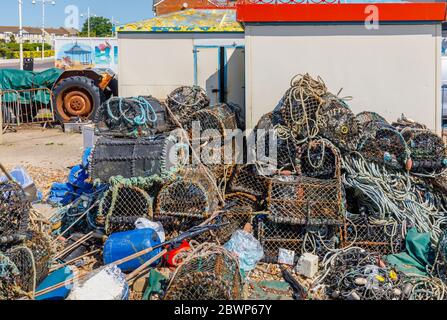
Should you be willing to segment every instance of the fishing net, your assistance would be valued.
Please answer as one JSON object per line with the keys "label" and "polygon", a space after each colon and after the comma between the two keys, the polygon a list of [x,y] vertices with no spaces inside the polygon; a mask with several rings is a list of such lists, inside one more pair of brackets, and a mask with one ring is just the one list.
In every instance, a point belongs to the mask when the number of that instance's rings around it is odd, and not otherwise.
{"label": "fishing net", "polygon": [[407,167],[410,156],[410,152],[402,135],[394,128],[388,125],[378,122],[371,122],[364,127],[364,134],[358,148],[358,152],[361,153],[364,158],[369,161],[384,165],[390,168],[400,170]]}
{"label": "fishing net", "polygon": [[331,97],[326,105],[322,107],[322,121],[326,124],[320,128],[321,136],[329,140],[339,148],[343,150],[353,151],[356,150],[359,143],[362,132],[362,126],[354,114],[342,99]]}
{"label": "fishing net", "polygon": [[317,282],[326,284],[326,294],[333,299],[340,300],[399,300],[403,299],[404,284],[405,276],[389,267],[379,267],[380,256],[375,253],[371,253],[360,248],[355,247],[335,252],[323,261],[324,270],[323,271],[324,277]]}
{"label": "fishing net", "polygon": [[18,241],[21,234],[22,234],[28,230],[30,209],[30,204],[26,199],[26,195],[17,183],[6,181],[7,182],[0,182],[0,245]]}
{"label": "fishing net", "polygon": [[411,153],[412,164],[412,172],[424,174],[440,174],[447,166],[447,154],[445,145],[443,139],[429,130],[420,129],[406,128],[401,133],[407,144]]}
{"label": "fishing net", "polygon": [[258,174],[255,166],[251,165],[244,165],[242,166],[238,166],[230,180],[229,189],[233,192],[240,192],[253,195],[261,198],[265,198],[267,191],[267,180],[262,176]]}
{"label": "fishing net", "polygon": [[[35,284],[33,277],[34,274],[32,269],[20,269],[9,256],[4,253],[0,252],[0,300],[11,300],[16,299],[22,296],[26,295],[27,289],[33,290],[32,285]],[[24,258],[28,257],[32,258],[32,253],[28,249],[27,254]],[[21,274],[24,270],[27,274]],[[17,260],[23,260],[13,257]],[[21,279],[22,276],[25,279]]]}
{"label": "fishing net", "polygon": [[321,127],[323,126],[321,114],[321,109],[326,102],[323,97],[327,94],[327,88],[323,82],[319,77],[316,81],[308,74],[293,78],[291,82],[291,88],[285,93],[278,110],[281,117],[281,122],[291,131],[293,136],[298,140],[305,140],[309,138],[313,138],[317,136]]}
{"label": "fishing net", "polygon": [[156,207],[156,213],[157,217],[168,216],[191,217],[196,218],[207,218],[216,211],[219,205],[219,200],[215,182],[202,170],[196,169],[189,169],[184,175],[179,177],[174,181],[165,185],[161,190],[157,198]]}
{"label": "fishing net", "polygon": [[404,244],[403,229],[402,225],[392,220],[387,221],[373,220],[370,221],[366,216],[361,216],[353,218],[351,216],[346,227],[346,236],[345,243],[348,245],[353,245],[364,249],[368,251],[377,253],[383,256],[386,255],[399,253],[405,250]]}
{"label": "fishing net", "polygon": [[337,149],[330,141],[323,139],[319,140],[314,140],[305,145],[301,149],[301,153],[299,156],[300,159],[301,173],[307,177],[328,180],[333,179],[340,180],[341,172],[341,163],[339,151]]}
{"label": "fishing net", "polygon": [[161,175],[167,172],[174,171],[180,168],[188,161],[189,153],[189,146],[183,142],[182,138],[173,131],[171,134],[154,136],[150,138],[130,139],[118,139],[106,137],[100,137],[97,142],[92,152],[89,171],[93,180],[99,180],[106,183],[114,176],[121,176],[125,178],[142,177],[146,177],[156,175]]}
{"label": "fishing net", "polygon": [[197,86],[187,87],[189,86],[184,86],[176,89],[168,95],[166,103],[173,114],[178,118],[181,123],[184,123],[189,120],[189,117],[196,112],[209,106],[210,100],[207,96],[205,90]]}
{"label": "fishing net", "polygon": [[30,235],[30,239],[23,244],[30,249],[33,254],[35,266],[36,284],[39,285],[47,276],[49,272],[50,262],[52,256],[54,252],[51,244],[51,240],[49,236],[39,231],[31,231]]}
{"label": "fishing net", "polygon": [[445,229],[445,230],[439,241],[437,248],[436,256],[434,266],[434,272],[435,270],[437,276],[445,283],[447,283],[447,229]]}
{"label": "fishing net", "polygon": [[165,295],[164,300],[241,300],[243,296],[242,280],[239,271],[239,265],[237,259],[228,251],[221,247],[211,244],[203,244],[196,248],[186,260],[182,263],[173,276]]}
{"label": "fishing net", "polygon": [[105,230],[108,235],[117,232],[126,231],[135,229],[135,222],[140,218],[146,218],[152,220],[153,214],[152,200],[147,192],[137,187],[118,184],[111,187],[103,196],[100,202],[98,213],[101,217],[105,218]]}
{"label": "fishing net", "polygon": [[38,285],[37,272],[37,267],[34,255],[32,251],[28,247],[24,246],[18,246],[14,247],[7,251],[5,255],[10,259],[10,267],[15,265],[15,269],[9,270],[10,274],[7,276],[9,283],[10,288],[16,291],[24,293],[30,293],[34,292],[37,285]]}
{"label": "fishing net", "polygon": [[262,245],[265,254],[264,261],[268,263],[277,263],[280,249],[287,250],[295,252],[295,263],[301,255],[305,253],[311,253],[316,255],[323,259],[326,254],[331,250],[339,248],[342,242],[342,228],[328,225],[321,226],[299,225],[287,223],[278,223],[271,220],[269,216],[268,219],[263,219],[259,222],[257,236]]}
{"label": "fishing net", "polygon": [[96,125],[97,133],[101,135],[137,137],[147,136],[168,131],[170,127],[166,107],[162,105],[160,101],[150,96],[144,97],[140,96],[131,98],[113,97],[102,104],[97,110],[94,117],[94,121]]}
{"label": "fishing net", "polygon": [[[268,113],[262,117],[249,137],[250,142],[256,144],[253,146],[247,146],[247,154],[252,160],[256,159],[256,168],[259,173],[263,173],[267,170],[272,170],[277,171],[279,166],[278,163],[282,163],[284,161],[279,160],[278,151],[281,139],[278,138],[276,129],[273,123],[273,113]],[[276,162],[272,163],[271,158],[275,155],[271,153],[276,153]],[[286,159],[287,163],[289,163],[289,154],[286,152],[287,157],[281,157]]]}

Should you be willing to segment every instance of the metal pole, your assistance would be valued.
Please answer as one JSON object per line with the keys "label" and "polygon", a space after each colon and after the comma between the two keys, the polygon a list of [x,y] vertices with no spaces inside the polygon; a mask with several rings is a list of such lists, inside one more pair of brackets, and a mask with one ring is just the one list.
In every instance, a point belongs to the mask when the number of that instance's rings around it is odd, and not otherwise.
{"label": "metal pole", "polygon": [[18,0],[19,10],[19,47],[20,55],[19,53],[20,63],[20,70],[23,70],[24,67],[23,62],[23,34],[22,15],[22,8],[23,0]]}
{"label": "metal pole", "polygon": [[45,56],[45,4],[46,0],[42,0],[42,60],[44,60]]}
{"label": "metal pole", "polygon": [[88,19],[87,17],[88,21],[88,36],[90,39],[90,7],[88,7]]}

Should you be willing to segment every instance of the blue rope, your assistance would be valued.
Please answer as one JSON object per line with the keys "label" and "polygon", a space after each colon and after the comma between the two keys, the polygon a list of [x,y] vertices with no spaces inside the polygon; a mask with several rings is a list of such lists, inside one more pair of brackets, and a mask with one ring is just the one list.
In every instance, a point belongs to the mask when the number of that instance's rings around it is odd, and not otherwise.
{"label": "blue rope", "polygon": [[[139,97],[127,99],[129,101],[136,102],[140,110],[139,115],[131,119],[127,117],[125,113],[122,108],[123,104],[124,98],[112,98],[107,101],[107,109],[109,117],[117,122],[121,117],[127,122],[134,126],[143,126],[150,122],[155,123],[158,119],[157,115],[153,107],[147,100],[140,96]],[[110,102],[115,100],[118,99],[119,103],[119,107],[120,116],[115,116],[112,111],[110,107]]]}

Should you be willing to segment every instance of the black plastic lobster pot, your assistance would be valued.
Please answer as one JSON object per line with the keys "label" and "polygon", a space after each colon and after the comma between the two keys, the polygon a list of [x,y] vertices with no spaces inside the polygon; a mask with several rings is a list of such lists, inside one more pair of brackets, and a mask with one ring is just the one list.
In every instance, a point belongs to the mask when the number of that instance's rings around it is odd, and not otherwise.
{"label": "black plastic lobster pot", "polygon": [[116,176],[121,176],[125,178],[146,177],[158,175],[171,170],[177,165],[178,159],[177,155],[182,153],[183,150],[174,150],[173,148],[178,149],[183,144],[178,144],[178,138],[174,135],[159,135],[153,137],[134,139],[121,138],[101,137],[97,140],[91,156],[90,169],[90,176],[95,180],[99,180],[104,183],[109,182],[110,178]]}

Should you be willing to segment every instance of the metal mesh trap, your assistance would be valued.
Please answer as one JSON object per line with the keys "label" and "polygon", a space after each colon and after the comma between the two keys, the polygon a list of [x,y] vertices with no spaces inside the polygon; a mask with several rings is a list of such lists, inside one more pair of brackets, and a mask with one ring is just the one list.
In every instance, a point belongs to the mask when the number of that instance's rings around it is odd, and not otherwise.
{"label": "metal mesh trap", "polygon": [[309,74],[295,78],[291,82],[291,88],[288,89],[283,98],[279,110],[282,121],[287,128],[289,128],[293,135],[297,140],[301,140],[317,136],[321,123],[321,109],[325,102],[323,98],[327,93],[327,88],[321,79],[314,80]]}
{"label": "metal mesh trap", "polygon": [[339,152],[331,142],[327,140],[313,140],[301,148],[301,154],[299,155],[300,161],[301,173],[307,177],[328,180],[333,179],[340,180],[341,172],[341,161]]}
{"label": "metal mesh trap", "polygon": [[285,223],[277,223],[268,217],[259,222],[257,234],[257,238],[261,243],[265,254],[264,261],[268,263],[277,263],[280,249],[288,250],[295,252],[295,258],[296,262],[301,255],[305,253],[311,253],[316,255],[323,259],[326,254],[332,250],[339,248],[343,240],[341,227],[325,225],[323,226],[310,226]]}
{"label": "metal mesh trap", "polygon": [[215,223],[224,225],[226,225],[212,232],[213,240],[222,245],[226,244],[231,238],[235,232],[239,230],[243,230],[248,223],[253,224],[253,210],[251,207],[237,206],[236,207],[224,208],[222,213],[215,219]]}
{"label": "metal mesh trap", "polygon": [[207,218],[218,208],[219,204],[215,181],[210,181],[211,179],[204,173],[199,170],[189,170],[185,174],[171,183],[165,185],[161,190],[157,198],[156,207],[156,216],[160,218],[164,216],[194,217],[197,218]]}
{"label": "metal mesh trap", "polygon": [[362,131],[362,126],[354,114],[346,104],[344,101],[336,97],[330,97],[328,102],[322,109],[322,121],[325,125],[320,128],[321,136],[329,140],[338,147],[344,150],[352,151],[356,150],[359,142]]}
{"label": "metal mesh trap", "polygon": [[210,100],[207,96],[205,90],[197,86],[187,87],[189,86],[184,86],[176,89],[168,95],[166,102],[168,106],[171,111],[178,119],[182,123],[187,122],[190,116],[194,113],[209,106]]}
{"label": "metal mesh trap", "polygon": [[350,218],[347,223],[346,228],[346,232],[345,245],[353,245],[364,249],[370,252],[374,252],[382,255],[386,255],[399,253],[404,250],[404,238],[402,234],[402,225],[400,225],[395,221],[379,221],[375,222],[369,221],[366,215],[354,218]]}
{"label": "metal mesh trap", "polygon": [[366,112],[362,112],[357,115],[356,118],[359,124],[364,127],[366,125],[371,122],[376,122],[384,124],[388,124],[388,123],[385,118],[382,117],[382,116],[377,113],[373,112],[365,111]]}
{"label": "metal mesh trap", "polygon": [[30,235],[30,239],[23,244],[30,249],[33,254],[35,266],[36,276],[36,285],[40,284],[47,276],[49,271],[50,263],[51,258],[53,253],[52,251],[51,240],[49,236],[39,231],[31,231]]}
{"label": "metal mesh trap", "polygon": [[229,209],[241,207],[246,207],[250,208],[255,211],[261,206],[257,198],[254,196],[250,194],[239,192],[235,192],[237,193],[230,193],[225,195],[225,209]]}
{"label": "metal mesh trap", "polygon": [[234,192],[240,192],[256,196],[256,197],[265,198],[267,191],[267,182],[266,178],[258,174],[255,166],[251,165],[244,165],[242,166],[238,166],[230,180],[229,189]]}
{"label": "metal mesh trap", "polygon": [[270,181],[268,200],[268,207],[271,214],[271,218],[277,222],[284,222],[298,224],[339,224],[343,223],[343,195],[341,181],[337,179],[327,180],[317,179],[306,177],[282,176],[278,176]]}
{"label": "metal mesh trap", "polygon": [[442,138],[428,130],[420,129],[404,128],[401,133],[407,144],[410,150],[413,164],[412,168],[412,172],[425,174],[440,173],[447,167],[447,156],[446,147]]}
{"label": "metal mesh trap", "polygon": [[147,192],[137,187],[118,184],[119,185],[112,186],[103,196],[100,202],[98,215],[105,218],[105,228],[106,234],[110,234],[123,231],[131,230],[135,228],[135,222],[140,218],[145,218],[152,219],[153,213],[152,199]]}
{"label": "metal mesh trap", "polygon": [[221,247],[211,244],[203,244],[196,249],[182,264],[176,271],[173,276],[165,295],[164,300],[241,300],[243,295],[241,277],[239,271],[239,267],[237,259],[228,251]]}
{"label": "metal mesh trap", "polygon": [[0,183],[0,245],[2,245],[18,241],[17,236],[21,235],[28,230],[30,209],[30,203],[26,200],[26,196],[24,192],[17,183],[7,181]]}
{"label": "metal mesh trap", "polygon": [[149,96],[144,97],[143,96],[129,98],[113,97],[102,104],[97,110],[94,116],[94,122],[96,125],[97,132],[101,135],[138,137],[151,135],[168,131],[170,126],[166,108],[162,103],[153,97]]}
{"label": "metal mesh trap", "polygon": [[385,165],[390,168],[399,170],[405,168],[410,157],[410,152],[402,135],[394,128],[388,125],[378,122],[371,122],[366,126],[364,128],[364,135],[359,145],[358,150],[366,160]]}

